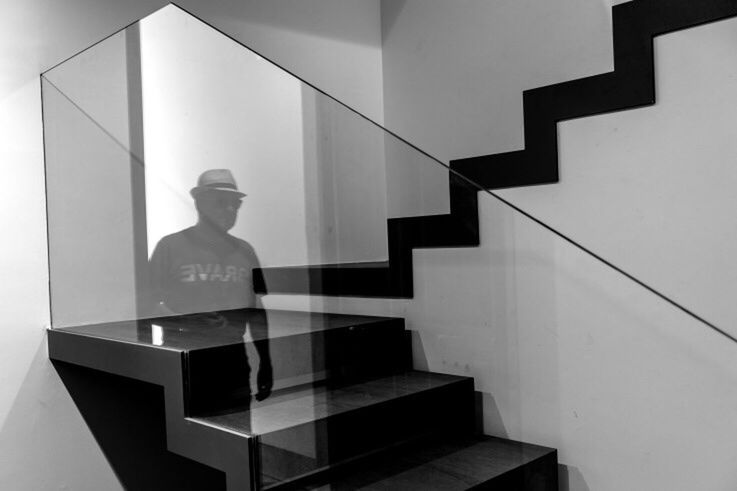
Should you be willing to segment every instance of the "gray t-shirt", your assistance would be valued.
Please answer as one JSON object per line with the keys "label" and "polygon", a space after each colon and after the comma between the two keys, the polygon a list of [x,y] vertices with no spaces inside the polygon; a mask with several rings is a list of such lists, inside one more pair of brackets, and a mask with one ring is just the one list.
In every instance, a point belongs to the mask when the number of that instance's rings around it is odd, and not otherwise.
{"label": "gray t-shirt", "polygon": [[179,232],[163,237],[157,245],[150,259],[150,271],[153,299],[155,303],[162,302],[174,312],[184,314],[227,310],[239,308],[256,307],[256,297],[253,290],[252,269],[260,267],[257,256],[251,245],[247,242],[227,234],[217,236],[205,235],[196,227],[191,227]]}

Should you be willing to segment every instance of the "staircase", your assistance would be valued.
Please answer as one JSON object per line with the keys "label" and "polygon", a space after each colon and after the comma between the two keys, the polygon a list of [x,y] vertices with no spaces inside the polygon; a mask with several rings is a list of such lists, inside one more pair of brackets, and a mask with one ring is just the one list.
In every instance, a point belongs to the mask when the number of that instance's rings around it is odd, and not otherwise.
{"label": "staircase", "polygon": [[[463,490],[471,488],[557,490],[557,456],[552,449],[477,434],[474,385],[471,378],[413,370],[404,321],[392,318],[282,311],[268,311],[270,347],[276,390],[265,401],[249,401],[238,364],[245,349],[255,369],[258,358],[250,341],[236,340],[236,323],[261,320],[254,309],[228,313],[231,324],[213,329],[196,317],[110,323],[49,330],[49,356],[57,365],[74,364],[93,374],[103,372],[163,387],[167,448],[173,452],[224,472],[228,490],[259,489],[422,489]],[[216,490],[217,481],[206,485]]]}
{"label": "staircase", "polygon": [[[219,471],[221,479],[204,471],[200,481],[166,480],[157,488],[250,490],[273,489],[362,490],[462,490],[466,489],[557,490],[557,453],[552,449],[478,434],[473,379],[414,370],[403,319],[268,310],[270,347],[275,379],[274,392],[262,402],[249,399],[243,353],[256,371],[258,356],[252,342],[241,339],[237,325],[261,318],[253,309],[229,313],[230,324],[215,328],[196,316],[90,325],[48,330],[49,354],[64,375],[64,366],[79,366],[91,378],[89,394],[101,393],[101,387],[123,378],[163,388],[163,397],[153,397],[145,404],[161,404],[167,450]],[[557,121],[654,104],[653,36],[737,15],[735,0],[636,0],[613,7],[615,70],[607,73],[524,92],[525,150],[458,160],[450,163],[450,214],[389,219],[387,225],[389,255],[387,262],[265,268],[255,274],[256,291],[278,293],[411,298],[413,294],[412,249],[435,247],[471,247],[479,244],[477,192],[484,189],[552,183],[558,181]],[[125,487],[146,488],[139,480]]]}

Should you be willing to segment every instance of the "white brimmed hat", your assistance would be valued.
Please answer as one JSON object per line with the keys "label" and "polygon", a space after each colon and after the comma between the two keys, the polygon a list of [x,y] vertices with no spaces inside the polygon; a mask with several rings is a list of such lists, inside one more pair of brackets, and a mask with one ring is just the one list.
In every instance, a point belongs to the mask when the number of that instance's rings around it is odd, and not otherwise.
{"label": "white brimmed hat", "polygon": [[202,173],[199,177],[197,182],[197,186],[190,190],[190,194],[195,197],[203,192],[210,191],[221,191],[231,193],[241,198],[247,195],[238,190],[234,177],[229,169],[211,169]]}

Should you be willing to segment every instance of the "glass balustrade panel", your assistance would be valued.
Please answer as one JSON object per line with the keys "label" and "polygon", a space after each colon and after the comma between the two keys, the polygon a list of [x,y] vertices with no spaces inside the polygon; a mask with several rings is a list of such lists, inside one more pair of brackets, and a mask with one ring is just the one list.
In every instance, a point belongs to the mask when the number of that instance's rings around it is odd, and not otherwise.
{"label": "glass balustrade panel", "polygon": [[[478,239],[478,224],[457,210],[475,210],[476,187],[451,175],[447,167],[404,140],[172,4],[42,74],[52,327],[129,343],[187,351],[187,412],[227,431],[261,435],[259,480],[264,484],[290,480],[403,439],[411,439],[431,429],[431,418],[409,418],[417,408],[396,402],[396,427],[391,431],[366,422],[379,416],[371,406],[416,393],[432,402],[432,392],[455,394],[457,389],[446,380],[406,373],[413,363],[401,319],[359,316],[372,303],[374,315],[397,313],[422,286],[413,284],[413,248],[473,245]],[[347,424],[366,425],[361,446],[345,439]],[[346,297],[365,305],[341,304]]]}

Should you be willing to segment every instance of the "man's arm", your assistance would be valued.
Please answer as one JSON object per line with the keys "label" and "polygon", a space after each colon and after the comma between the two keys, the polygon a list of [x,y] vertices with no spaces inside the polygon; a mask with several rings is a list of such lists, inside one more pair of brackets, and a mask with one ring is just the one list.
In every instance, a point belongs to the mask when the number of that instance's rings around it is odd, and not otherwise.
{"label": "man's arm", "polygon": [[273,386],[273,370],[270,353],[268,327],[268,319],[260,298],[257,297],[255,306],[256,310],[249,323],[250,334],[259,357],[259,366],[257,374],[257,387],[256,400],[260,401],[266,399],[271,393]]}
{"label": "man's arm", "polygon": [[145,296],[148,302],[146,309],[150,316],[155,317],[169,316],[176,315],[164,302],[164,291],[169,271],[170,258],[169,249],[164,239],[161,239],[157,244],[152,254],[148,264],[147,293]]}
{"label": "man's arm", "polygon": [[[270,352],[269,343],[268,318],[262,302],[261,296],[257,296],[253,291],[253,283],[251,289],[252,301],[250,302],[254,309],[248,328],[256,350],[259,357],[259,367],[257,375],[257,390],[256,399],[260,401],[266,398],[270,395],[273,385],[273,371]],[[260,267],[259,260],[251,247],[252,259],[252,270]]]}
{"label": "man's arm", "polygon": [[255,312],[254,310],[249,323],[249,327],[251,336],[258,354],[261,360],[270,360],[268,325],[268,318],[262,304],[260,297],[256,297],[254,304]]}

